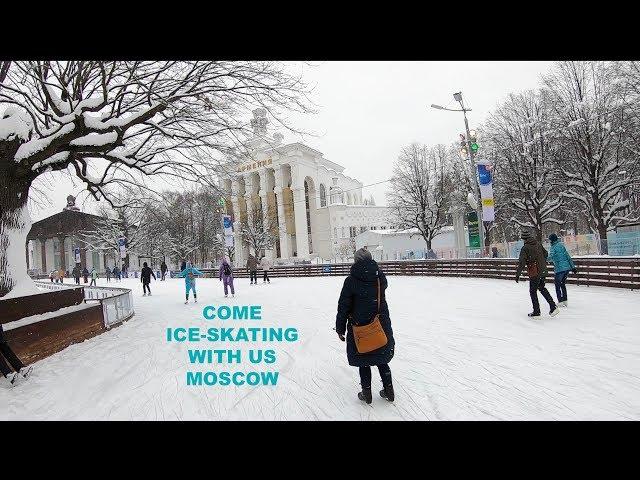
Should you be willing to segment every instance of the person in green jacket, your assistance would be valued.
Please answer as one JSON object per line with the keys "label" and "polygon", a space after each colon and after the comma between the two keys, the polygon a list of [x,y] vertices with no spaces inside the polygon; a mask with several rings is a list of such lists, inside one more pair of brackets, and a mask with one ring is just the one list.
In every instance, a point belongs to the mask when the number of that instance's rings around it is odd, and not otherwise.
{"label": "person in green jacket", "polygon": [[529,287],[530,295],[533,306],[533,311],[527,315],[530,317],[539,317],[541,314],[537,291],[539,291],[548,303],[550,308],[550,315],[555,316],[558,312],[558,308],[551,295],[545,287],[545,279],[548,272],[547,267],[547,259],[548,253],[536,238],[532,232],[526,230],[522,232],[522,237],[524,244],[520,252],[518,265],[515,279],[517,283],[523,270],[526,265],[530,283]]}
{"label": "person in green jacket", "polygon": [[567,295],[566,282],[569,272],[577,273],[576,267],[571,257],[568,253],[563,243],[559,241],[557,234],[551,234],[549,238],[551,245],[548,257],[549,261],[553,262],[554,266],[554,282],[559,306],[567,307]]}

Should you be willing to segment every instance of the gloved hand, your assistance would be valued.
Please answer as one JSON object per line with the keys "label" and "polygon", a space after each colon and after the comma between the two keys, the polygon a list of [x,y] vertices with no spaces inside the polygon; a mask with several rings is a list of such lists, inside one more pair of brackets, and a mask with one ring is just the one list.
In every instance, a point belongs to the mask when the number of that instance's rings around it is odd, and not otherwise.
{"label": "gloved hand", "polygon": [[343,334],[338,333],[338,338],[339,336],[340,340],[344,342],[345,340],[345,338]]}
{"label": "gloved hand", "polygon": [[572,269],[572,271],[575,275],[576,274],[578,273],[577,268],[573,268],[575,269]]}

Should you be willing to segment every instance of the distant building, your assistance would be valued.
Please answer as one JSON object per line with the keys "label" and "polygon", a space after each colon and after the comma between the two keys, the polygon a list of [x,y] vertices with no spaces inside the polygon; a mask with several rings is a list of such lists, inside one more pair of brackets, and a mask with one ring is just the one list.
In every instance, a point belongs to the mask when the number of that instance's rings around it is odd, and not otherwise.
{"label": "distant building", "polygon": [[426,242],[419,233],[417,229],[395,230],[371,230],[358,234],[355,239],[356,249],[366,247],[371,253],[376,261],[388,261],[408,259],[423,259],[434,255],[438,258],[457,258],[454,232],[452,226],[447,226],[442,229],[441,233],[432,240],[432,253],[428,252]]}
{"label": "distant building", "polygon": [[327,259],[337,257],[342,245],[350,243],[355,236],[367,229],[388,228],[388,208],[365,204],[361,182],[344,174],[344,167],[325,158],[321,152],[301,143],[281,144],[283,136],[277,133],[270,140],[266,136],[266,112],[261,108],[254,111],[254,136],[249,145],[251,151],[250,158],[230,162],[222,167],[219,176],[219,186],[225,194],[226,213],[233,216],[234,225],[235,265],[243,265],[248,255],[248,247],[242,244],[239,225],[257,210],[266,217],[272,211],[279,229],[278,239],[274,248],[263,253],[272,260],[310,259],[318,257]]}
{"label": "distant building", "polygon": [[[113,268],[117,259],[120,267],[122,263],[116,252],[106,254],[102,251],[95,251],[86,248],[79,239],[79,232],[95,229],[97,221],[102,219],[102,217],[82,212],[75,204],[75,197],[70,195],[67,199],[67,205],[61,212],[34,223],[27,237],[27,248],[29,263],[29,269],[35,274],[42,274],[47,275],[50,271],[62,268],[70,273],[76,263],[74,249],[80,246],[80,260],[81,268],[85,267],[90,271],[94,266],[98,272],[102,273],[106,267]],[[139,261],[135,255],[131,254],[129,258],[129,267],[138,266]]]}

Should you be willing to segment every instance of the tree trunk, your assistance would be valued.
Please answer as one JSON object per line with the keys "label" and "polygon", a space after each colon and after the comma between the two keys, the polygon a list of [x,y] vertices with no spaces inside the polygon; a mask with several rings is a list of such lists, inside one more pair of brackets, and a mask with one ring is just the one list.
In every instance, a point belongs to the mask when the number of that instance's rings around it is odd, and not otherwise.
{"label": "tree trunk", "polygon": [[27,205],[28,195],[31,182],[30,178],[17,175],[17,165],[12,158],[18,142],[0,142],[0,297],[4,296],[17,287],[15,294],[25,295],[39,292],[28,275],[25,252],[27,235],[32,227]]}
{"label": "tree trunk", "polygon": [[607,255],[608,253],[607,230],[606,226],[601,222],[598,222],[597,228],[599,237],[600,237],[601,249],[601,254],[603,255]]}

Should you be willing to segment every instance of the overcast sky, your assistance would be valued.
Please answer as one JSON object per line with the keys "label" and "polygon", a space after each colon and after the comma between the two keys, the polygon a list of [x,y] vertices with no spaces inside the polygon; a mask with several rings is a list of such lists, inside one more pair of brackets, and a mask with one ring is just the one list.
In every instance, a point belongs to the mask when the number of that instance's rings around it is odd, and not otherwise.
{"label": "overcast sky", "polygon": [[[314,87],[312,97],[318,111],[315,115],[293,117],[296,127],[316,133],[304,139],[305,143],[323,153],[326,158],[345,167],[345,174],[356,178],[366,185],[389,179],[393,163],[402,147],[413,142],[451,144],[464,129],[463,114],[430,109],[429,105],[433,103],[455,108],[452,93],[462,91],[466,106],[474,110],[468,114],[471,128],[482,122],[488,113],[510,93],[538,87],[540,76],[551,68],[552,62],[451,62],[327,62],[308,64],[292,64],[293,68],[302,72],[307,82]],[[69,193],[76,195],[82,190],[81,182],[73,181],[67,174],[52,174],[48,196],[50,205],[32,210],[32,218],[36,221],[61,211]],[[363,188],[363,198],[373,194],[378,205],[384,204],[387,184]],[[284,132],[285,142],[300,141],[294,136]],[[93,210],[89,204],[80,204],[84,211]]]}

